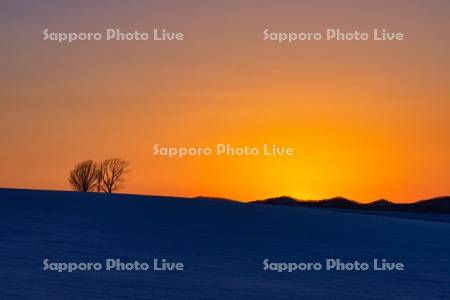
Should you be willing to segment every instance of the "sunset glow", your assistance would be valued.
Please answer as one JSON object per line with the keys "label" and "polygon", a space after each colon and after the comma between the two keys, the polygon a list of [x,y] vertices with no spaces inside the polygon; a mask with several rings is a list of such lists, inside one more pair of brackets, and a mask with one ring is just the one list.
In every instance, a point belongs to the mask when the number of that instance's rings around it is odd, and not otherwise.
{"label": "sunset glow", "polygon": [[[400,203],[448,194],[450,185],[450,110],[448,17],[449,3],[440,0],[427,5],[422,1],[385,1],[391,12],[386,13],[379,1],[344,1],[340,4],[330,0],[326,5],[286,2],[281,15],[274,4],[254,2],[221,4],[179,1],[155,4],[112,2],[106,7],[94,4],[87,10],[67,1],[54,3],[62,13],[53,15],[50,5],[24,9],[16,1],[2,3],[0,102],[1,167],[0,187],[11,187],[48,189],[68,189],[67,176],[74,164],[82,160],[120,157],[130,161],[131,172],[123,192],[156,195],[225,197],[245,201],[284,195],[305,199],[317,199],[340,196],[363,202],[386,198]],[[262,41],[263,29],[323,31],[323,24],[348,30],[369,30],[383,24],[388,30],[405,32],[406,41],[380,42],[303,42],[296,45]],[[112,27],[134,30],[150,30],[158,26],[185,33],[185,40],[173,42],[138,42],[102,41],[65,44],[41,40],[44,28],[56,31],[97,31]],[[153,145],[197,147],[213,147],[218,143],[261,147],[266,144],[295,148],[295,155],[279,157],[206,156],[182,158],[155,157],[151,154]],[[302,14],[307,6],[309,14]]]}

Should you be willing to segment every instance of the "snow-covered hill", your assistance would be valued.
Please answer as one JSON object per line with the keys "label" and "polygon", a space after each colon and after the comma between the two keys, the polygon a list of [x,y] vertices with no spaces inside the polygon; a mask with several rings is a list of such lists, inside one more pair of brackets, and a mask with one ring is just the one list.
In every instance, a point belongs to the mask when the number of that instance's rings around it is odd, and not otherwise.
{"label": "snow-covered hill", "polygon": [[[216,200],[61,192],[14,190],[0,190],[0,299],[30,298],[37,299],[289,299],[448,299],[450,292],[450,224],[347,213],[318,209],[252,205]],[[331,270],[282,272],[263,270],[265,258],[272,262],[324,262],[329,258],[337,258],[344,262],[373,262],[373,259],[386,259],[390,262],[402,262],[405,267],[405,271],[339,271]],[[157,259],[184,263],[184,271],[108,271],[104,269],[97,271],[60,272],[43,269],[43,260],[50,262],[104,262],[109,258],[116,258],[126,262],[152,262]]]}

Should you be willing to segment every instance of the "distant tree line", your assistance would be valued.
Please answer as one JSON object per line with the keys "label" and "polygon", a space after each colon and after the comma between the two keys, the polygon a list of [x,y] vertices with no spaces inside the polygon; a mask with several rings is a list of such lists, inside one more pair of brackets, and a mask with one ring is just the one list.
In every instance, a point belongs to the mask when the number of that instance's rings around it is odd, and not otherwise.
{"label": "distant tree line", "polygon": [[93,191],[109,193],[112,193],[124,187],[124,184],[126,175],[129,171],[129,162],[119,158],[105,159],[99,163],[92,160],[88,160],[78,163],[71,172],[68,180],[72,188],[76,191],[84,192]]}

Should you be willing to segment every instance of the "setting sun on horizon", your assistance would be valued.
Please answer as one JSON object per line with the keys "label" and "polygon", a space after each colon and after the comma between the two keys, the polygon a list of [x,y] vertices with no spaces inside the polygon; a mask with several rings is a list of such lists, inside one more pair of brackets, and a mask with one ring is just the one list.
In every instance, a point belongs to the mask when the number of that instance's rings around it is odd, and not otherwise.
{"label": "setting sun on horizon", "polygon": [[[243,201],[286,195],[303,199],[321,199],[336,196],[367,202],[383,198],[398,202],[409,202],[448,194],[450,185],[450,104],[448,38],[444,39],[450,26],[447,3],[438,1],[428,4],[417,1],[380,2],[358,1],[329,2],[325,4],[285,2],[282,15],[277,14],[279,3],[200,3],[168,2],[139,4],[147,9],[132,9],[133,5],[117,2],[103,6],[92,3],[88,11],[68,1],[51,4],[61,13],[52,15],[50,6],[29,2],[30,10],[17,9],[21,4],[13,2],[2,4],[0,91],[0,133],[2,137],[0,187],[68,190],[67,176],[75,164],[83,160],[119,157],[130,161],[131,170],[125,188],[120,192],[158,195],[223,197]],[[406,33],[405,41],[308,41],[292,44],[263,40],[265,28],[278,32],[300,29],[304,31],[323,31],[325,27],[340,28],[344,31],[355,31],[355,23],[362,32],[377,28]],[[170,32],[183,32],[185,40],[172,42],[102,41],[64,43],[43,40],[43,30],[67,32],[103,31],[111,27],[126,30],[150,31],[159,26]],[[169,147],[215,148],[219,144],[262,149],[266,143],[275,152],[292,147],[294,155],[206,155],[171,158],[153,154],[154,145]],[[203,15],[199,7],[207,5],[209,13]]]}

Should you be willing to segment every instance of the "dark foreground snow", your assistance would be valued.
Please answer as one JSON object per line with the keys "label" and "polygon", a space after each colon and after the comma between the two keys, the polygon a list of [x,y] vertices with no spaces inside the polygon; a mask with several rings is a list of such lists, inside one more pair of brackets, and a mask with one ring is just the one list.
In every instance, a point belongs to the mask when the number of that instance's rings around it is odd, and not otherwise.
{"label": "dark foreground snow", "polygon": [[[223,201],[154,197],[34,191],[0,190],[0,299],[30,298],[37,299],[307,299],[448,299],[450,292],[450,224],[346,213],[314,209],[250,205]],[[172,262],[183,262],[186,270],[179,272],[145,271],[100,271],[64,273],[43,270],[43,261],[46,257],[52,262],[103,262],[108,258],[117,258],[127,262],[152,262],[154,258],[164,258]],[[404,263],[406,271],[322,271],[284,272],[264,271],[262,260],[267,259],[278,262],[323,262],[328,258],[339,258],[343,261],[371,262],[376,257]]]}

